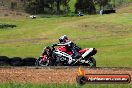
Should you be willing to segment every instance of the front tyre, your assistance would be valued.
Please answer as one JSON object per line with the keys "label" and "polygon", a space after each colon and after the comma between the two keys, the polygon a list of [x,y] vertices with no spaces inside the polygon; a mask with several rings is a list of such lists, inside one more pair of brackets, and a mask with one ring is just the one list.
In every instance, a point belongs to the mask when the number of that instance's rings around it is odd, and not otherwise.
{"label": "front tyre", "polygon": [[49,66],[49,60],[43,61],[41,57],[40,57],[36,60],[35,65],[36,66]]}

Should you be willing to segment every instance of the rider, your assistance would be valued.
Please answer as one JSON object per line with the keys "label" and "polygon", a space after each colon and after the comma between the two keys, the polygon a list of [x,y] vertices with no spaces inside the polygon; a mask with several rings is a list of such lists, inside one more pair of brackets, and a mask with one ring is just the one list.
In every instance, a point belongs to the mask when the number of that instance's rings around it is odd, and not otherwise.
{"label": "rider", "polygon": [[72,58],[73,57],[75,59],[79,59],[81,56],[82,55],[77,52],[80,50],[81,50],[81,48],[77,46],[76,47],[76,43],[75,45],[72,41],[70,41],[66,35],[64,35],[60,37],[59,40],[60,43],[58,44],[54,44],[54,46],[66,46],[67,48],[68,49],[73,52]]}

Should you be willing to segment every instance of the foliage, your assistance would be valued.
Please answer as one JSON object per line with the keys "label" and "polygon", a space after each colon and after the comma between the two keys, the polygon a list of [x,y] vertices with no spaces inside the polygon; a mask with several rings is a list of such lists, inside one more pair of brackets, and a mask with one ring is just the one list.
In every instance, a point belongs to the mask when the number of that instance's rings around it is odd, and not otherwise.
{"label": "foliage", "polygon": [[100,10],[105,8],[103,7],[107,5],[108,5],[110,0],[95,0],[95,2],[98,6],[99,4]]}
{"label": "foliage", "polygon": [[54,14],[63,15],[67,15],[71,13],[69,12],[74,12],[81,11],[86,13],[93,14],[96,12],[98,12],[98,10],[107,8],[112,9],[121,5],[125,3],[127,3],[132,2],[132,0],[1,0],[0,3],[1,6],[3,6],[11,8],[12,10],[16,10],[25,11],[31,14],[45,14],[56,15]]}
{"label": "foliage", "polygon": [[[67,14],[69,10],[69,5],[68,4],[69,0],[31,0],[25,3],[27,4],[24,6],[26,6],[25,10],[30,13],[35,14],[41,13],[56,14],[64,13]],[[60,9],[63,8],[65,9]]]}
{"label": "foliage", "polygon": [[87,13],[87,12],[91,14],[95,14],[96,12],[96,8],[95,8],[93,0],[77,0],[76,4],[75,5],[75,12],[80,11],[86,13]]}
{"label": "foliage", "polygon": [[16,9],[17,5],[17,2],[11,2],[11,9]]}

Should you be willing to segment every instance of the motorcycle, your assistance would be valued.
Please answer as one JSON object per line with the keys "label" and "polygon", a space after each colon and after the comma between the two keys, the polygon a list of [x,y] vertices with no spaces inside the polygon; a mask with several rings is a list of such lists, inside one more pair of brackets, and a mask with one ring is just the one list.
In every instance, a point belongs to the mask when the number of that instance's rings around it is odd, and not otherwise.
{"label": "motorcycle", "polygon": [[51,62],[52,56],[53,48],[48,46],[48,47],[45,48],[41,56],[36,60],[35,65],[36,66],[48,66],[52,64],[50,64]]}
{"label": "motorcycle", "polygon": [[96,67],[96,60],[92,56],[96,54],[97,52],[98,51],[94,48],[90,48],[80,49],[76,46],[74,47],[78,49],[78,53],[82,56],[79,58],[73,58],[72,55],[73,57],[73,53],[70,49],[69,51],[66,46],[60,46],[56,48],[54,47],[56,46],[49,47],[49,46],[45,48],[43,54],[36,60],[35,65],[38,66],[76,66],[80,65],[92,67]]}

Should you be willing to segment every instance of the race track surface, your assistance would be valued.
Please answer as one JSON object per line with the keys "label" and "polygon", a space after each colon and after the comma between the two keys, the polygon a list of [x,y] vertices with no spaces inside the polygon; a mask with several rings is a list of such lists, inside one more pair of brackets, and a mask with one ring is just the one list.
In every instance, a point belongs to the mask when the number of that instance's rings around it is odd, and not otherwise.
{"label": "race track surface", "polygon": [[[0,67],[0,83],[10,83],[14,82],[21,83],[37,83],[41,84],[48,83],[76,83],[76,77],[78,73],[78,67],[61,67],[57,68],[51,67],[38,68],[34,67]],[[85,68],[85,69],[87,72],[87,74],[130,74],[132,78],[132,68],[95,68],[89,69],[91,68]]]}

